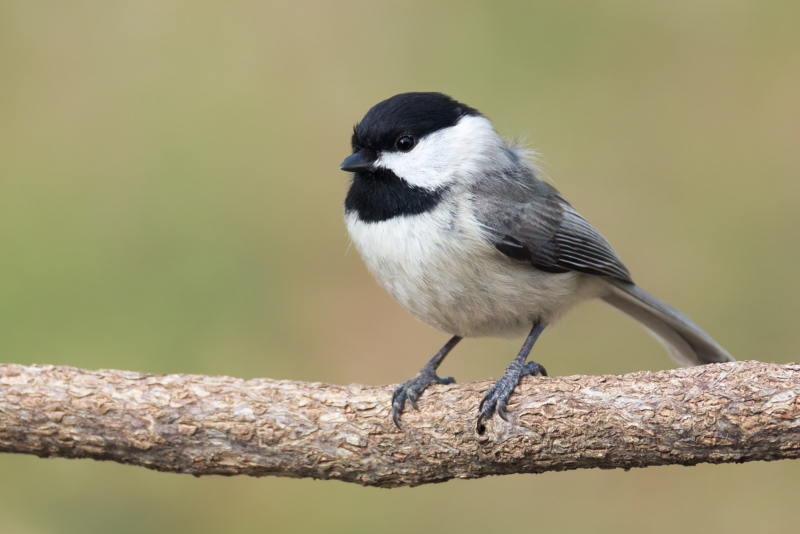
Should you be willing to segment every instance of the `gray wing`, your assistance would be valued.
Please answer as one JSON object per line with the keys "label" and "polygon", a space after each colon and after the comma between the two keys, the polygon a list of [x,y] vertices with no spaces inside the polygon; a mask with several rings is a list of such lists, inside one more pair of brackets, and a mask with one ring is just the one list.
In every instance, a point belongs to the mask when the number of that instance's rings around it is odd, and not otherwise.
{"label": "gray wing", "polygon": [[479,185],[474,198],[479,221],[489,232],[489,237],[495,247],[502,253],[516,260],[526,262],[539,269],[549,272],[564,272],[573,271],[612,278],[632,283],[630,273],[606,239],[596,230],[551,186],[529,174],[525,173],[512,179],[488,180]]}

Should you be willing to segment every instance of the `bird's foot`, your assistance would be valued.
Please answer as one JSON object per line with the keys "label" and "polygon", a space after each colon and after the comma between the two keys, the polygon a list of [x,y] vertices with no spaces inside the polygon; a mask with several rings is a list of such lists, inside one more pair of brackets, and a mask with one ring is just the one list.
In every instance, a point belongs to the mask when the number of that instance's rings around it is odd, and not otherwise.
{"label": "bird's foot", "polygon": [[508,421],[508,416],[506,409],[508,401],[521,378],[525,376],[547,376],[547,372],[543,366],[535,362],[522,363],[515,360],[508,366],[503,375],[484,395],[479,406],[479,414],[476,427],[478,433],[482,434],[486,431],[483,422],[492,416],[496,412],[503,420]]}
{"label": "bird's foot", "polygon": [[399,421],[400,415],[404,410],[406,401],[410,402],[413,407],[418,410],[417,401],[421,395],[430,385],[437,384],[454,384],[456,380],[452,377],[439,377],[433,367],[426,365],[415,377],[402,383],[394,389],[392,397],[392,417],[395,424],[400,430],[402,428]]}

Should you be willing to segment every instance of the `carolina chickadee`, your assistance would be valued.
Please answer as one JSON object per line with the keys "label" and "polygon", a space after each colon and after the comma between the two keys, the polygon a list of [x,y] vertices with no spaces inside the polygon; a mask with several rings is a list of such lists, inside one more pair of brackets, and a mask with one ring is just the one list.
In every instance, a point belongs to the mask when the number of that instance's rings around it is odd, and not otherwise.
{"label": "carolina chickadee", "polygon": [[465,336],[515,336],[529,332],[523,347],[502,376],[485,394],[480,404],[476,429],[482,434],[484,421],[496,411],[505,421],[508,400],[522,376],[547,375],[543,366],[526,360],[542,330],[579,302],[598,297],[634,319],[658,339],[679,364],[692,365],[733,361],[732,357],[688,317],[637,287],[611,245],[551,186],[535,176],[537,171],[520,148],[505,143],[488,119],[476,110],[440,93],[404,93],[375,105],[354,128],[351,154],[339,168],[354,175],[345,202],[345,222],[353,243],[376,280],[415,318],[453,336],[416,376],[395,388],[393,395],[393,420],[400,429],[399,417],[408,401],[416,408],[419,397],[429,385],[455,383],[453,377],[439,377],[435,371],[448,353]]}

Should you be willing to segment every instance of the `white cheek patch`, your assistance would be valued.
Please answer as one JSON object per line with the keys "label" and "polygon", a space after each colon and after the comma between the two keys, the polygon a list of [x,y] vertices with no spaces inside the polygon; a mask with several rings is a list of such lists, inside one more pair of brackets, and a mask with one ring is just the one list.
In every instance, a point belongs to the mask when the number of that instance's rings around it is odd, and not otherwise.
{"label": "white cheek patch", "polygon": [[436,190],[453,181],[458,174],[476,167],[486,158],[484,154],[490,149],[503,142],[496,133],[490,121],[482,116],[465,116],[454,126],[437,131],[419,140],[417,145],[409,152],[381,152],[375,164],[380,167],[391,170],[396,175],[412,185],[432,190]]}

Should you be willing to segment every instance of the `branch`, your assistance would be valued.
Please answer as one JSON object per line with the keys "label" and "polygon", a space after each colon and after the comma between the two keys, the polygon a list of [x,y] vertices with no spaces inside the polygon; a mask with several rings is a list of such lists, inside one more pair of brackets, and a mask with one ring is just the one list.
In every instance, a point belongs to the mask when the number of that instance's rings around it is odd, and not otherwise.
{"label": "branch", "polygon": [[523,379],[509,406],[510,423],[492,417],[483,436],[474,431],[478,403],[489,382],[432,387],[421,397],[419,412],[410,409],[403,415],[404,431],[394,428],[390,415],[391,386],[344,386],[263,379],[250,380],[192,375],[148,375],[114,370],[88,371],[68,367],[0,365],[0,451],[59,457],[108,460],[176,473],[266,476],[270,475],[335,479],[373,486],[394,487],[492,475],[586,468],[625,468],[675,464],[719,463],[796,458],[800,456],[800,364],[778,365],[750,361],[619,376],[578,376]]}

